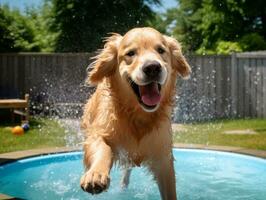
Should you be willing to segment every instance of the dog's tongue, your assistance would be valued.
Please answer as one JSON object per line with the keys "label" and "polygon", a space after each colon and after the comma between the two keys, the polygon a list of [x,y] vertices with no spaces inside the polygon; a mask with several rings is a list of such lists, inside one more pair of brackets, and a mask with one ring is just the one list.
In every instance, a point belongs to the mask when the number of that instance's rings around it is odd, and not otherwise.
{"label": "dog's tongue", "polygon": [[161,98],[159,90],[158,85],[157,83],[150,83],[150,84],[143,86],[139,86],[139,90],[142,102],[147,105],[149,106],[153,106],[158,104]]}

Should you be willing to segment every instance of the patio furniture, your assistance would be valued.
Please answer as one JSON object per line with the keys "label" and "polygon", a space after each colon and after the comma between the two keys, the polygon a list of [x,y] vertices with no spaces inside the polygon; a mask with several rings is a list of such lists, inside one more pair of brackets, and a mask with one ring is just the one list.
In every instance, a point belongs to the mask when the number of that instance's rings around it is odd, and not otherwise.
{"label": "patio furniture", "polygon": [[24,117],[25,122],[29,123],[29,116],[30,118],[29,111],[29,94],[26,94],[25,97],[25,99],[0,99],[0,108],[10,109],[11,111],[12,120],[14,121],[15,115],[16,114],[21,116],[22,119]]}

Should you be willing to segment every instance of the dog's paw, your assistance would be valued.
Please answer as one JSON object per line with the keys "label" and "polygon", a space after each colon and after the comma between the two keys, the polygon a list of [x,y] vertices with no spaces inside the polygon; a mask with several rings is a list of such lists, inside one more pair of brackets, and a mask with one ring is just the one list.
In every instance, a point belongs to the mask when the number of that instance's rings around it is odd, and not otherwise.
{"label": "dog's paw", "polygon": [[89,170],[89,171],[84,174],[81,178],[80,183],[81,187],[83,190],[92,194],[98,194],[107,189],[109,185],[110,181],[110,179],[108,175],[103,173],[101,173],[94,171]]}

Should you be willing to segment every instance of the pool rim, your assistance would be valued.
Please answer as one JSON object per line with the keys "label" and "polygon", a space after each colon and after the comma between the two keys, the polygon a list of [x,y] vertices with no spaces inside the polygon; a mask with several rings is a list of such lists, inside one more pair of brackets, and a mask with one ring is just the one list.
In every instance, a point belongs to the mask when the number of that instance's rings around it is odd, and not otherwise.
{"label": "pool rim", "polygon": [[[82,147],[58,147],[54,148],[50,148],[36,149],[6,153],[0,154],[0,166],[14,162],[18,161],[19,160],[30,158],[47,155],[66,153],[82,151]],[[178,144],[176,143],[172,145],[174,149],[181,149],[202,150],[207,150],[220,152],[224,152],[237,154],[260,158],[266,160],[266,151],[262,150],[256,150],[248,149],[240,147],[217,146],[202,145],[192,144]],[[0,193],[0,200],[7,199],[15,199],[17,198],[13,197],[3,194]]]}
{"label": "pool rim", "polygon": [[[2,165],[0,165],[0,169],[2,168],[9,167],[9,166],[17,163],[21,164],[25,164],[33,162],[38,162],[44,160],[52,160],[52,162],[56,162],[61,161],[64,159],[69,160],[69,157],[73,157],[73,160],[83,158],[83,151],[81,150],[77,150],[73,151],[63,152],[48,154],[43,155],[28,157],[17,160],[13,162],[6,163]],[[177,148],[173,147],[173,153],[177,152],[180,153],[186,152],[191,153],[196,153],[212,155],[219,156],[227,156],[236,158],[247,159],[259,162],[262,162],[266,164],[266,159],[259,157],[249,155],[245,154],[241,154],[232,152],[221,151],[205,149],[179,148]]]}
{"label": "pool rim", "polygon": [[[52,147],[50,148],[44,148],[27,150],[11,152],[0,154],[0,166],[17,161],[22,159],[34,157],[38,156],[54,154],[72,152],[78,151],[82,151],[82,147]],[[266,159],[266,151],[264,150],[259,150],[249,149],[241,147],[218,146],[212,145],[189,144],[188,144],[179,143],[175,143],[172,148],[187,149],[212,150],[239,154],[247,155],[264,159]]]}

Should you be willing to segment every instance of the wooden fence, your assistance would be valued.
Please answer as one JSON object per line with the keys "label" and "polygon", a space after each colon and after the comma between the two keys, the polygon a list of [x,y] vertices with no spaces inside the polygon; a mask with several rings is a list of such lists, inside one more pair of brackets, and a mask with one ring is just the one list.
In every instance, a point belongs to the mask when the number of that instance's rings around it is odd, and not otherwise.
{"label": "wooden fence", "polygon": [[[178,80],[178,96],[176,97],[177,105],[174,110],[172,118],[176,121],[185,121],[204,120],[222,118],[253,117],[266,118],[266,52],[260,52],[258,53],[248,53],[234,54],[227,56],[218,55],[208,56],[186,56],[192,68],[192,75],[190,79],[184,81]],[[60,105],[66,105],[71,106],[67,109],[63,106],[60,112],[72,113],[70,115],[80,114],[80,107],[86,100],[91,92],[91,88],[85,87],[84,82],[86,75],[86,69],[90,62],[89,57],[92,55],[88,53],[55,53],[51,54],[33,53],[20,53],[18,54],[0,54],[0,98],[22,97],[25,93],[30,93],[32,103],[31,107],[33,111],[40,111],[50,113],[52,105],[57,105],[57,112]],[[72,108],[78,105],[78,108]]]}
{"label": "wooden fence", "polygon": [[52,54],[36,53],[20,53],[18,54],[0,54],[0,98],[11,98],[24,96],[24,93],[29,93],[31,101],[31,110],[35,113],[55,114],[72,116],[80,115],[82,104],[89,95],[90,91],[84,84],[84,82],[86,75],[86,69],[90,62],[91,53],[56,53]]}
{"label": "wooden fence", "polygon": [[177,100],[178,105],[175,109],[174,116],[176,120],[188,121],[213,119],[222,118],[244,118],[251,117],[266,118],[266,52],[262,52],[258,53],[243,53],[233,54],[229,56],[223,56],[219,55],[211,56],[188,56],[188,60],[192,68],[193,75],[190,80],[180,82],[181,87],[179,95],[181,97]]}

